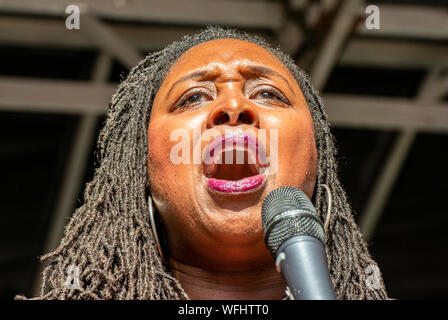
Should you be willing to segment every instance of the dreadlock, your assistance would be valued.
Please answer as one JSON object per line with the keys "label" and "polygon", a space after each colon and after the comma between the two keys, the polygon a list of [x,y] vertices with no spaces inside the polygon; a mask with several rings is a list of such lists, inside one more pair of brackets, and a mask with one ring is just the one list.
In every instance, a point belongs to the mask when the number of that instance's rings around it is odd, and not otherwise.
{"label": "dreadlock", "polygon": [[[158,52],[150,54],[130,71],[126,79],[119,86],[112,98],[106,121],[98,139],[96,153],[98,166],[91,181],[86,184],[83,205],[76,209],[64,232],[64,236],[56,250],[41,257],[41,261],[50,261],[42,274],[42,285],[39,299],[189,299],[179,282],[172,276],[159,255],[149,222],[147,198],[150,186],[147,168],[147,156],[148,152],[147,133],[153,99],[171,66],[187,50],[204,42],[226,38],[240,39],[254,43],[270,52],[280,60],[293,75],[303,92],[312,116],[315,139],[318,151],[317,186],[324,183],[330,187],[333,197],[333,209],[326,239],[326,247],[330,273],[338,299],[388,299],[381,275],[377,287],[367,286],[368,276],[365,271],[370,265],[378,271],[376,262],[371,257],[355,222],[344,190],[337,175],[336,148],[325,111],[317,91],[313,89],[307,76],[297,66],[290,57],[277,48],[273,48],[261,38],[228,27],[209,26],[197,34],[185,36]],[[316,209],[322,220],[325,220],[327,206],[322,188],[317,187],[313,199]],[[67,268],[72,265],[79,267],[80,289],[70,289],[66,284]]]}

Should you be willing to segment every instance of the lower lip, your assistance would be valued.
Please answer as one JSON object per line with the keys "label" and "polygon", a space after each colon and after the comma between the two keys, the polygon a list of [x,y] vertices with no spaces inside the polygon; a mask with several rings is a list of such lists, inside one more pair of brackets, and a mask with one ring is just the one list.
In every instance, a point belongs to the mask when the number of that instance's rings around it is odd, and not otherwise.
{"label": "lower lip", "polygon": [[214,178],[208,178],[207,181],[208,187],[216,191],[226,193],[237,193],[246,192],[254,189],[260,186],[265,180],[265,175],[257,175],[245,178],[236,181],[216,179]]}

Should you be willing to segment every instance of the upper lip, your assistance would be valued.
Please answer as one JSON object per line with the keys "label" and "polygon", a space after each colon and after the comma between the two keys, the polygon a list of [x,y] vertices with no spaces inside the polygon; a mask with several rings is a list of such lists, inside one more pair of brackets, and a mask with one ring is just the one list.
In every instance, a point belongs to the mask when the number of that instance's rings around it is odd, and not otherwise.
{"label": "upper lip", "polygon": [[216,138],[210,143],[209,143],[205,149],[204,164],[204,174],[208,177],[212,176],[216,171],[219,163],[225,164],[226,162],[224,158],[223,153],[230,150],[235,151],[244,148],[244,152],[247,152],[249,164],[243,159],[244,163],[250,166],[252,170],[257,172],[259,175],[269,165],[266,159],[266,149],[262,142],[256,138],[245,133],[228,133]]}

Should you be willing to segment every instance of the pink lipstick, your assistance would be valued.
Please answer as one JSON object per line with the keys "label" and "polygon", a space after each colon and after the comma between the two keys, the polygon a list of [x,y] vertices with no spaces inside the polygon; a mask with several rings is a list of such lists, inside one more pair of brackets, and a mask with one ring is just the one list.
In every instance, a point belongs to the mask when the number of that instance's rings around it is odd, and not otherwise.
{"label": "pink lipstick", "polygon": [[256,176],[247,177],[236,181],[211,178],[207,179],[208,186],[212,189],[221,192],[230,193],[243,192],[251,190],[256,188],[262,184],[265,178],[265,175],[254,175]]}

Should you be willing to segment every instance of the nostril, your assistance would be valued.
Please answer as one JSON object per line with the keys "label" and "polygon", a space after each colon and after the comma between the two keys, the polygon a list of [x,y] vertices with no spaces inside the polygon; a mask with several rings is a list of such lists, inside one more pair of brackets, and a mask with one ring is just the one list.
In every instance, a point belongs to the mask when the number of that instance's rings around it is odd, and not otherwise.
{"label": "nostril", "polygon": [[220,110],[213,115],[210,119],[210,125],[214,126],[227,124],[230,125],[246,124],[247,125],[257,125],[258,121],[257,114],[256,114],[250,110],[245,110],[241,112],[227,112],[224,110]]}
{"label": "nostril", "polygon": [[230,120],[230,118],[228,114],[224,112],[221,112],[216,116],[214,121],[215,125],[221,125],[229,122]]}
{"label": "nostril", "polygon": [[254,120],[254,119],[252,115],[249,111],[244,111],[240,113],[238,118],[238,122],[244,124],[253,124]]}

